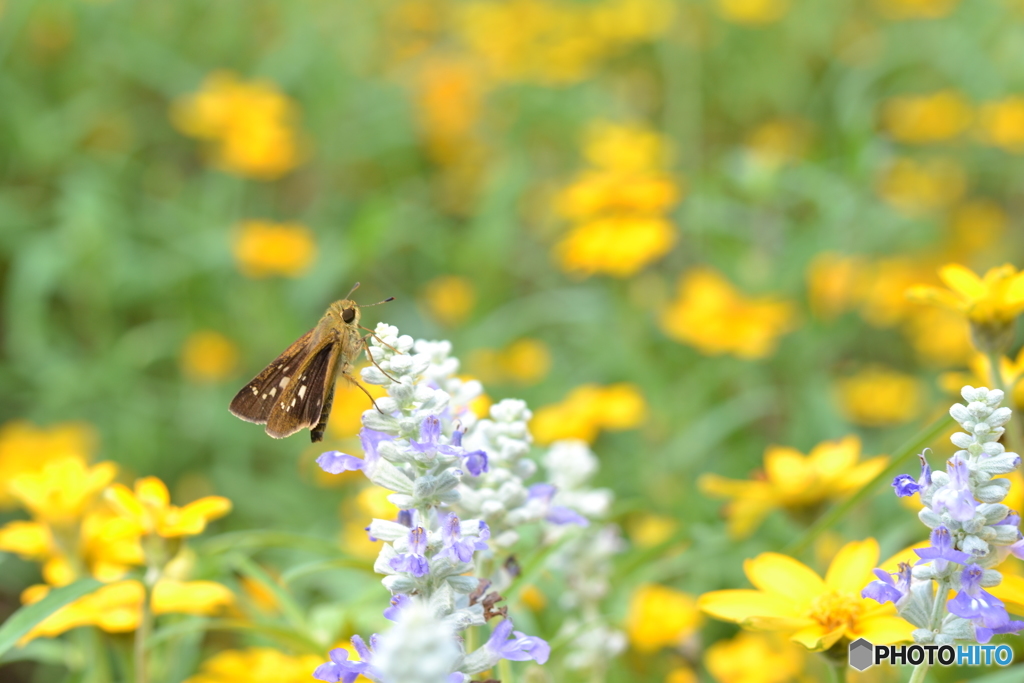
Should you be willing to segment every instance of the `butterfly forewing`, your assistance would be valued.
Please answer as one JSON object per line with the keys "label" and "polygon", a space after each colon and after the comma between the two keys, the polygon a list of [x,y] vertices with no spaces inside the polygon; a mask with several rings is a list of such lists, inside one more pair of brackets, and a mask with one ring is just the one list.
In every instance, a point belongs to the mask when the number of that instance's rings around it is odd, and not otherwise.
{"label": "butterfly forewing", "polygon": [[333,381],[331,370],[338,347],[334,341],[325,341],[319,348],[311,350],[272,409],[267,421],[266,432],[274,438],[284,438],[302,429],[315,427],[320,419],[328,383]]}
{"label": "butterfly forewing", "polygon": [[229,408],[231,413],[244,420],[262,425],[267,422],[274,407],[278,404],[295,372],[299,370],[310,350],[309,348],[314,330],[310,330],[290,346],[285,351],[239,391],[231,402]]}

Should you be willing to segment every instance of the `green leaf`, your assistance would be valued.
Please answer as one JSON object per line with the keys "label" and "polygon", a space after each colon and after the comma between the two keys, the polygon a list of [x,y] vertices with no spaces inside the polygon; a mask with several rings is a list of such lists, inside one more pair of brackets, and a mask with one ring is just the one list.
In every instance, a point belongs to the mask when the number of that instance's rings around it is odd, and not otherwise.
{"label": "green leaf", "polygon": [[96,579],[88,578],[76,582],[72,584],[51,590],[43,599],[35,603],[21,607],[0,626],[0,658],[13,647],[18,641],[34,627],[62,607],[98,589],[104,584]]}
{"label": "green leaf", "polygon": [[161,643],[188,633],[199,631],[234,631],[263,636],[285,649],[300,653],[316,654],[324,656],[329,646],[318,642],[307,636],[292,629],[253,622],[248,620],[195,618],[180,622],[158,629],[146,643],[147,647],[151,648]]}
{"label": "green leaf", "polygon": [[321,572],[339,569],[354,569],[373,575],[372,561],[362,560],[346,557],[332,559],[320,560],[295,566],[283,572],[280,577],[280,584],[287,585],[301,578]]}

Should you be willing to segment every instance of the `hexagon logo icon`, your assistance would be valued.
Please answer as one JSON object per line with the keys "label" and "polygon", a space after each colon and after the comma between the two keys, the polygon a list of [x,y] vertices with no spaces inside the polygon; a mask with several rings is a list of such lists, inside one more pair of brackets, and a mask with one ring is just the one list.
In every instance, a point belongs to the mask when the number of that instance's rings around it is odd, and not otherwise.
{"label": "hexagon logo icon", "polygon": [[859,671],[863,671],[874,665],[873,658],[873,645],[862,637],[850,643],[848,660],[850,666]]}

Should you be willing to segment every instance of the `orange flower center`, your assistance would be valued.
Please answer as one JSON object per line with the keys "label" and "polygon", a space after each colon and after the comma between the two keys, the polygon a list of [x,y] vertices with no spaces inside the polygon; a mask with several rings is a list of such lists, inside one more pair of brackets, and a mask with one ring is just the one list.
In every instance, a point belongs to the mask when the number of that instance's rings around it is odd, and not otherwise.
{"label": "orange flower center", "polygon": [[812,601],[809,616],[820,624],[829,632],[841,626],[851,630],[864,610],[863,601],[853,595],[835,592],[830,592],[817,597]]}

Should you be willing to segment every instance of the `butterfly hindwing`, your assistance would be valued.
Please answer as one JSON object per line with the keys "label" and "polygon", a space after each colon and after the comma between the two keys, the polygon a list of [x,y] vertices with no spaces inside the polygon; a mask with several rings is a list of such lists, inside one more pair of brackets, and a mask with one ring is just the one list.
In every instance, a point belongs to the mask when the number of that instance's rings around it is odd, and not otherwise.
{"label": "butterfly hindwing", "polygon": [[267,421],[266,433],[275,438],[284,438],[304,428],[312,428],[318,424],[325,399],[328,383],[333,381],[332,371],[338,349],[334,340],[326,341],[318,348],[311,351],[273,407]]}
{"label": "butterfly hindwing", "polygon": [[312,329],[290,345],[285,351],[239,391],[231,402],[230,412],[241,419],[262,425],[267,422],[273,409],[287,388],[293,373],[304,363],[313,334]]}

